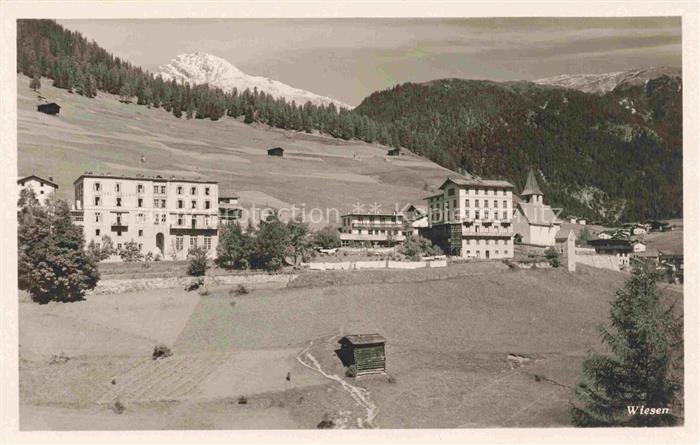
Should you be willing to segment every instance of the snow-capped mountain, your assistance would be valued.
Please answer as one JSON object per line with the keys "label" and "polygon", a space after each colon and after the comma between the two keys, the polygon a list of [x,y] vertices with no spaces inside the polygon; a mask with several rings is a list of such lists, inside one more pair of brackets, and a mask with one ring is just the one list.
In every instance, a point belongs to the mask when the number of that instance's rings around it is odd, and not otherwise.
{"label": "snow-capped mountain", "polygon": [[534,83],[545,85],[549,85],[578,90],[588,93],[603,94],[613,90],[618,87],[626,85],[638,85],[642,84],[648,80],[657,78],[666,75],[670,77],[681,77],[681,73],[679,69],[666,67],[652,67],[644,69],[598,74],[568,74],[535,80]]}
{"label": "snow-capped mountain", "polygon": [[287,85],[281,82],[264,77],[247,75],[225,59],[207,53],[195,52],[188,54],[180,54],[168,64],[159,66],[159,74],[165,80],[169,81],[173,79],[180,83],[186,82],[191,85],[202,84],[208,84],[228,92],[235,88],[243,92],[247,87],[252,91],[256,86],[259,91],[263,91],[277,98],[285,98],[287,102],[295,101],[299,106],[309,101],[316,105],[322,105],[326,106],[332,103],[337,107],[350,109],[352,107],[337,100]]}

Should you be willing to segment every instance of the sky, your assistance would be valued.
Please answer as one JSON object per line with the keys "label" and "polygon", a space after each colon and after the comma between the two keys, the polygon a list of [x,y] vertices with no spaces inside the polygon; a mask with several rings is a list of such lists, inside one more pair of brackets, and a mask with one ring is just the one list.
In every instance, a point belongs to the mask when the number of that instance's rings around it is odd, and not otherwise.
{"label": "sky", "polygon": [[267,77],[356,106],[372,92],[410,81],[419,82],[443,78],[487,79],[496,81],[531,80],[563,74],[603,73],[658,66],[681,68],[681,19],[677,17],[646,17],[642,18],[512,18],[386,19],[364,18],[341,19],[185,19],[83,20],[58,20],[64,27],[81,33],[115,55],[153,72],[180,54],[197,51],[209,53],[226,59],[247,74]]}

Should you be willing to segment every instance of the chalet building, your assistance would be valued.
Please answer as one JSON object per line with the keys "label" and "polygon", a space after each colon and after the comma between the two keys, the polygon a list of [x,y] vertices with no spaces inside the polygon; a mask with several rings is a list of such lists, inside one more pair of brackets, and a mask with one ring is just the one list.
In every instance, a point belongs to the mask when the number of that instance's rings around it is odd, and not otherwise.
{"label": "chalet building", "polygon": [[388,149],[387,154],[389,156],[399,156],[403,154],[400,148],[394,148],[389,150]]}
{"label": "chalet building", "polygon": [[543,198],[543,193],[540,188],[535,177],[532,168],[529,172],[525,186],[521,194],[523,201],[518,203],[513,223],[513,229],[515,233],[520,235],[523,244],[545,247],[554,246],[556,242],[555,238],[561,227],[561,220],[558,219],[550,206],[545,204]]}
{"label": "chalet building", "polygon": [[377,213],[349,213],[341,216],[341,220],[340,239],[343,246],[350,246],[354,244],[360,244],[376,246],[386,246],[395,242],[397,243],[402,242],[406,239],[405,226],[406,221],[404,215],[400,213],[387,213],[383,214]]}
{"label": "chalet building", "polygon": [[274,147],[267,150],[268,157],[269,156],[275,156],[282,157],[284,152],[284,149],[280,147]]}
{"label": "chalet building", "polygon": [[48,198],[56,193],[59,187],[53,180],[53,176],[45,179],[35,175],[30,175],[17,180],[18,188],[20,193],[24,189],[30,189],[34,191],[35,196],[41,205],[46,205]]}
{"label": "chalet building", "polygon": [[61,107],[57,104],[53,102],[51,103],[41,104],[36,107],[38,111],[46,114],[53,115],[59,114],[60,110]]}
{"label": "chalet building", "polygon": [[241,219],[243,210],[239,203],[239,198],[235,196],[218,197],[219,221],[219,225],[225,225],[232,222],[238,221]]}
{"label": "chalet building", "polygon": [[359,334],[355,335],[347,335],[339,340],[340,348],[339,355],[345,367],[354,366],[356,371],[356,377],[367,374],[384,373],[386,370],[385,338],[378,334]]}
{"label": "chalet building", "polygon": [[461,177],[448,177],[440,187],[441,193],[426,198],[428,205],[428,227],[421,230],[421,234],[443,249],[448,254],[465,258],[513,258],[513,232],[512,228],[513,202],[513,184],[502,180],[486,180],[469,176]]}
{"label": "chalet building", "polygon": [[403,209],[402,213],[406,220],[411,226],[411,234],[418,237],[420,229],[428,228],[428,217],[427,210],[423,207],[410,204]]}
{"label": "chalet building", "polygon": [[595,249],[596,254],[603,255],[610,255],[615,256],[621,269],[627,268],[629,265],[629,258],[633,250],[632,244],[629,240],[619,239],[611,239],[607,240],[599,239],[589,241],[589,245]]}
{"label": "chalet building", "polygon": [[127,242],[135,241],[144,254],[149,252],[167,259],[185,259],[190,248],[204,247],[211,255],[215,254],[218,241],[218,183],[213,181],[138,176],[133,177],[96,174],[89,172],[82,175],[74,181],[75,204],[72,214],[74,222],[82,226],[87,246],[92,240],[97,244],[103,243],[103,236],[108,236],[117,250]]}

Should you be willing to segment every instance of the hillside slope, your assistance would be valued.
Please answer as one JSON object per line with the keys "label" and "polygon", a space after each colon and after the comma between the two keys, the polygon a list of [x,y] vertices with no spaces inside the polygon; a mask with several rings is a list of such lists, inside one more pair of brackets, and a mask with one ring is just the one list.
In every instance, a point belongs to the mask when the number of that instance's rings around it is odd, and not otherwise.
{"label": "hillside slope", "polygon": [[[85,171],[171,176],[192,178],[205,177],[220,181],[220,195],[238,194],[244,205],[280,207],[295,205],[310,210],[316,207],[323,209],[324,216],[328,207],[341,212],[351,209],[358,200],[366,206],[376,202],[385,210],[393,210],[395,203],[415,202],[421,204],[429,189],[439,185],[449,171],[418,156],[409,155],[396,159],[386,157],[387,147],[355,141],[344,141],[325,136],[273,129],[259,124],[249,125],[228,117],[218,121],[178,118],[160,109],[121,103],[113,96],[102,93],[92,99],[52,87],[50,80],[42,79],[41,95],[62,106],[59,116],[50,116],[37,112],[38,95],[29,89],[29,78],[18,74],[18,172],[20,176],[34,173],[44,177],[52,176],[59,185],[59,197],[71,200],[73,196],[72,182]],[[276,145],[286,149],[284,158],[267,157],[266,150]],[[139,161],[143,154],[145,163]]]}
{"label": "hillside slope", "polygon": [[507,178],[522,188],[528,167],[539,169],[539,180],[549,200],[565,209],[565,213],[608,221],[679,217],[682,213],[682,89],[680,79],[663,76],[640,85],[627,84],[601,96],[526,82],[498,82],[457,79],[443,79],[420,84],[408,83],[369,95],[354,111],[376,121],[391,124],[401,144],[449,168],[462,167],[481,176]]}

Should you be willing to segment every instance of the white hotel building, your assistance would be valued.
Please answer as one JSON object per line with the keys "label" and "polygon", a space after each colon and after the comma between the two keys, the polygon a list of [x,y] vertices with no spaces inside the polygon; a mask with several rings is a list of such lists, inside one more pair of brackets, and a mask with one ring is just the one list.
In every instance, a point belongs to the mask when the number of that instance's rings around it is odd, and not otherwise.
{"label": "white hotel building", "polygon": [[137,176],[131,177],[85,173],[74,181],[75,200],[72,215],[75,223],[82,226],[87,246],[92,241],[102,244],[104,235],[110,238],[115,248],[120,249],[126,242],[135,241],[145,255],[150,252],[164,259],[185,259],[190,247],[204,247],[214,256],[218,242],[218,183],[213,181]]}
{"label": "white hotel building", "polygon": [[422,234],[441,247],[447,254],[468,258],[495,259],[513,257],[513,231],[512,227],[513,211],[513,184],[502,180],[486,180],[462,177],[449,177],[440,187],[441,193],[427,198],[428,208],[428,228],[421,230]]}

